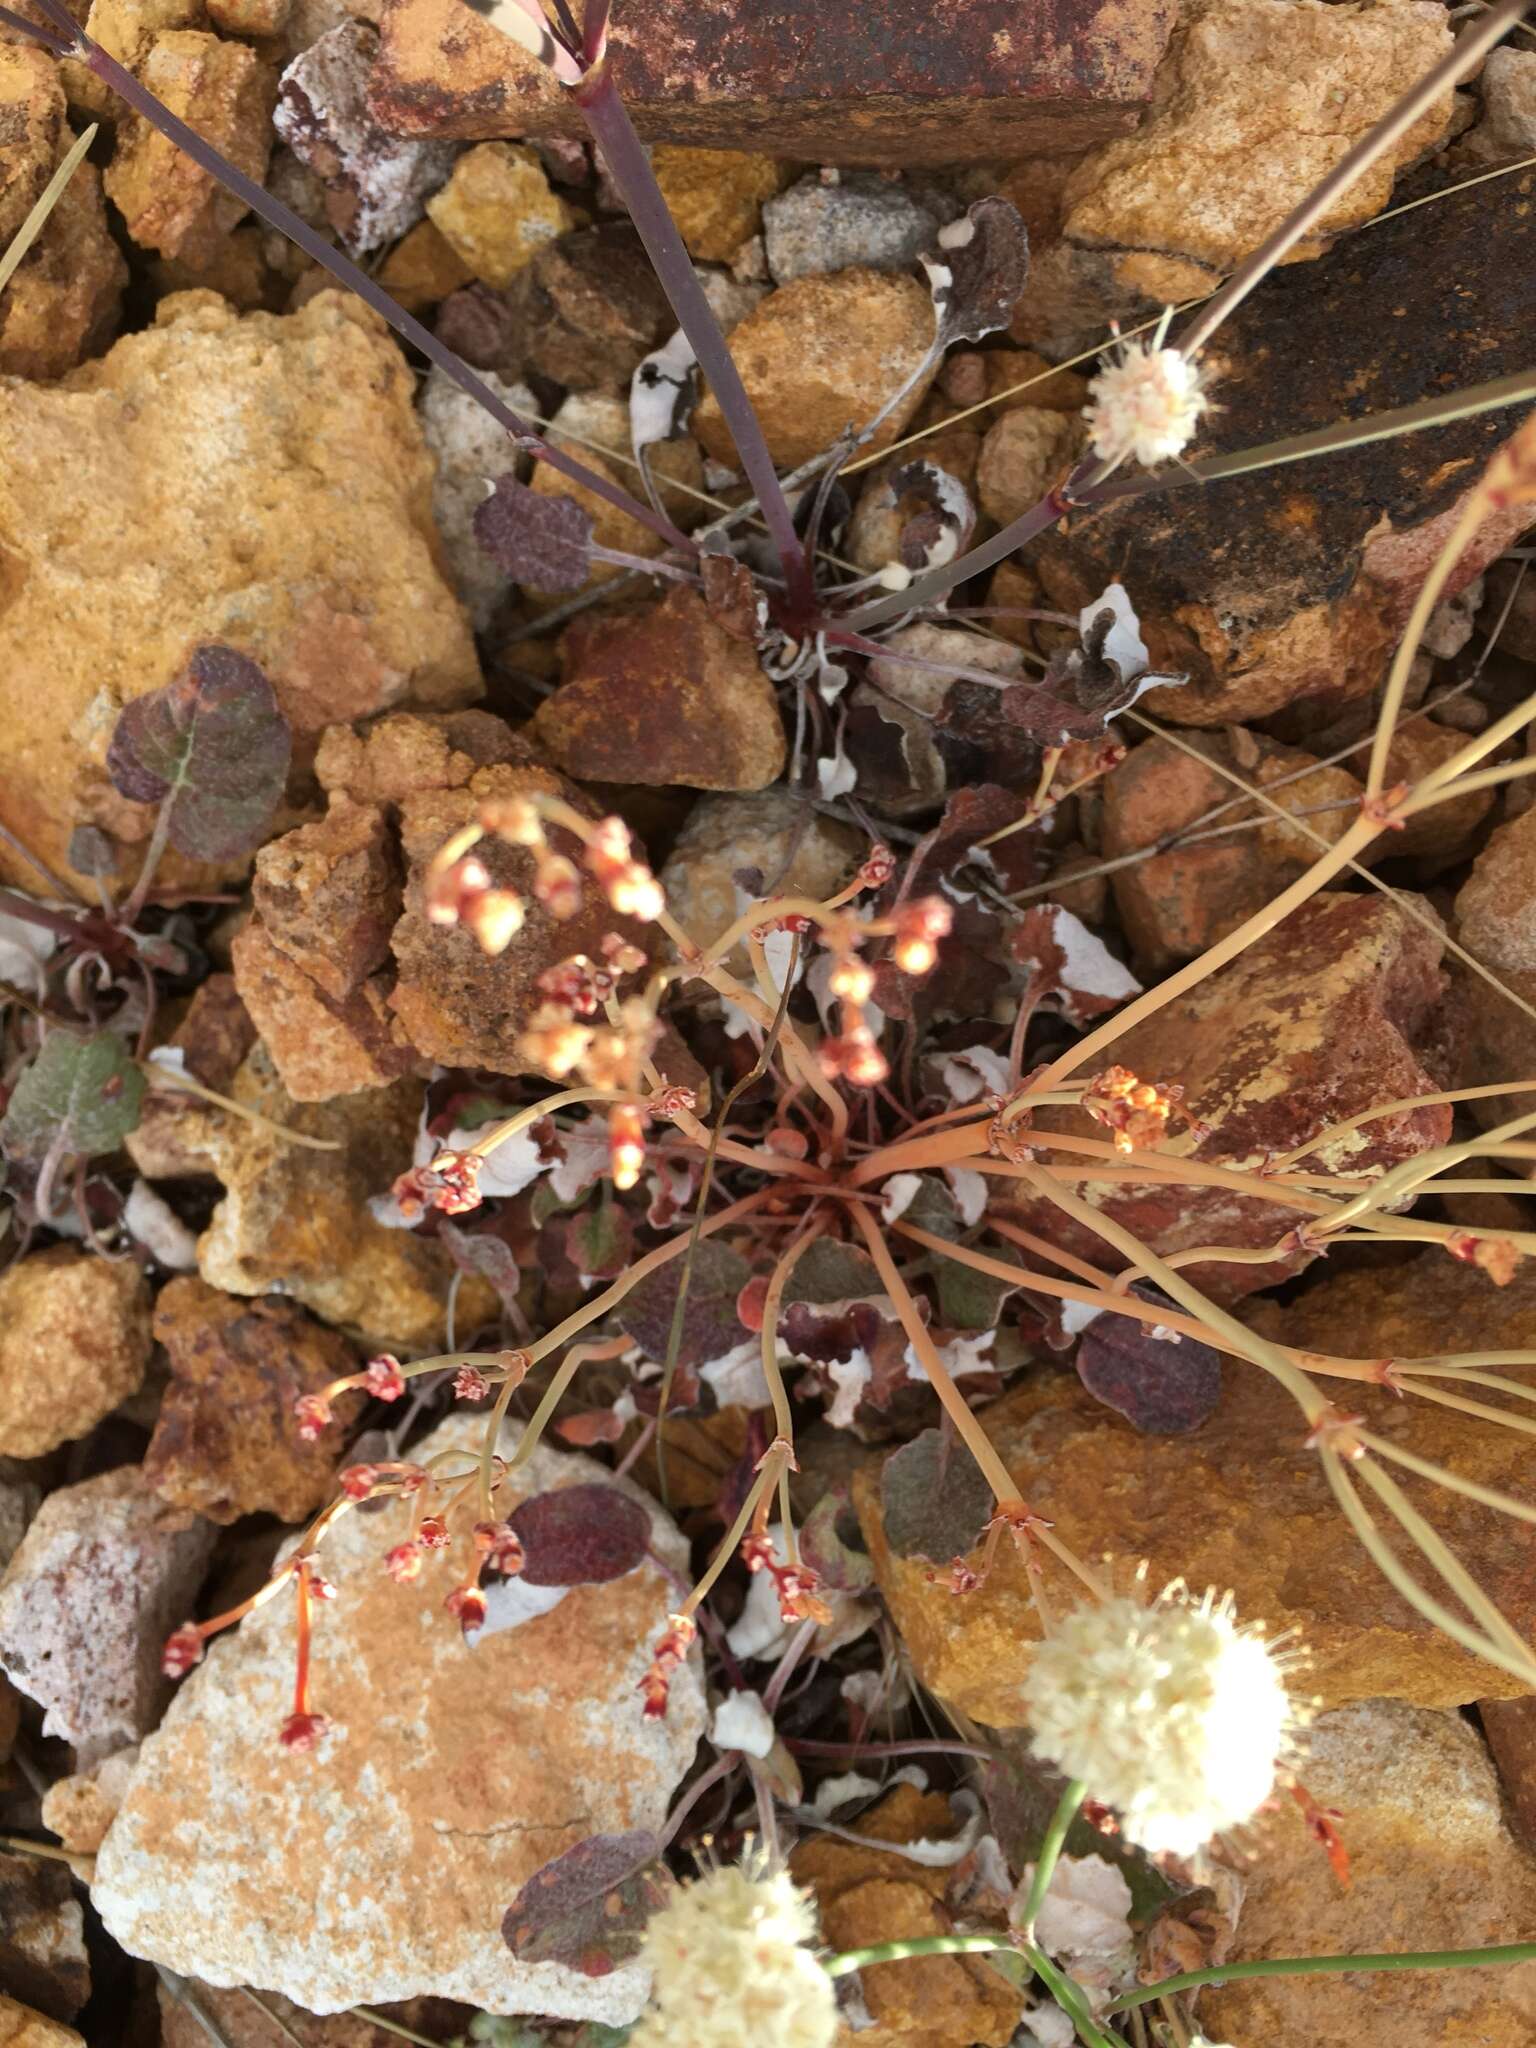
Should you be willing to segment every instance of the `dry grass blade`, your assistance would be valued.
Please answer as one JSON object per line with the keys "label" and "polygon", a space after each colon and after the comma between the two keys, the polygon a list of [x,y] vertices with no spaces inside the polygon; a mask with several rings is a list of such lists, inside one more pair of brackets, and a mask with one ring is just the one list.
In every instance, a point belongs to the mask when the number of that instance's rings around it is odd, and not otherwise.
{"label": "dry grass blade", "polygon": [[58,166],[38,200],[30,211],[0,258],[0,291],[4,290],[18,266],[40,233],[74,173],[88,152],[98,132],[98,124],[93,123],[77,139]]}

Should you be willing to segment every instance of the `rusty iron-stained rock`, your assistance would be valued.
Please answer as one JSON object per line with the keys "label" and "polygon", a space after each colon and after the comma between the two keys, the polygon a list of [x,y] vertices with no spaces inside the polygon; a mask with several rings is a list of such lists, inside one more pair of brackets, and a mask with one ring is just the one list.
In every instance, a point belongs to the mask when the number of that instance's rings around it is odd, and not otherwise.
{"label": "rusty iron-stained rock", "polygon": [[[1373,690],[1418,589],[1457,516],[1465,493],[1524,415],[1518,406],[1310,460],[1089,512],[1042,540],[1035,557],[1051,603],[1072,609],[1092,600],[1116,577],[1133,593],[1155,667],[1189,673],[1189,684],[1158,693],[1159,717],[1200,726],[1291,715],[1284,737],[1304,737],[1300,720],[1324,724],[1338,706]],[[1527,173],[1367,225],[1321,258],[1274,274],[1223,327],[1210,350],[1218,412],[1190,455],[1240,449],[1439,396],[1525,367],[1536,296],[1536,173]],[[1488,519],[1451,577],[1451,593],[1466,585],[1530,520],[1519,508]]]}
{"label": "rusty iron-stained rock", "polygon": [[[635,0],[616,12],[612,38],[615,78],[642,134],[651,139],[851,163],[940,163],[1077,150],[1135,126],[1178,9],[1166,0],[964,0],[940,9],[923,0],[756,0]],[[458,0],[385,0],[373,100],[382,122],[397,132],[465,139],[581,132],[578,114],[554,80]]]}
{"label": "rusty iron-stained rock", "polygon": [[[1146,1080],[1185,1088],[1187,1108],[1209,1129],[1203,1136],[1175,1120],[1152,1157],[1252,1170],[1364,1110],[1434,1092],[1418,1053],[1441,993],[1440,940],[1392,900],[1325,891],[1227,966],[1126,1033],[1106,1056]],[[1070,1158],[1060,1158],[1061,1178],[1078,1196],[1163,1256],[1200,1247],[1271,1248],[1301,1219],[1284,1205],[1217,1186],[1070,1178]],[[1452,1112],[1443,1106],[1395,1111],[1318,1147],[1308,1169],[1327,1174],[1369,1174],[1389,1168],[1448,1138]],[[1292,1247],[1262,1264],[1197,1262],[1186,1276],[1217,1300],[1232,1300],[1302,1270],[1312,1254]],[[1009,1206],[1030,1226],[1111,1272],[1126,1262],[1091,1229],[1033,1193]],[[1105,1129],[1074,1108],[1038,1111],[1034,1127],[1104,1140]]]}

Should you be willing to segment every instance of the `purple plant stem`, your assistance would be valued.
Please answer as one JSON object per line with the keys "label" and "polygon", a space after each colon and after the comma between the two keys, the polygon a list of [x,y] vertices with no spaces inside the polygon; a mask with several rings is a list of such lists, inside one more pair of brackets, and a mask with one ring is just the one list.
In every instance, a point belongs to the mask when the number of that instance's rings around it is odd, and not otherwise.
{"label": "purple plant stem", "polygon": [[793,611],[807,621],[818,605],[810,566],[758,419],[641,143],[607,70],[604,66],[590,74],[574,95],[675,313],[722,412],[780,559]]}
{"label": "purple plant stem", "polygon": [[[225,158],[167,108],[126,69],[85,35],[55,0],[37,0],[57,29],[40,28],[0,7],[0,17],[60,54],[72,54],[190,159],[365,302],[482,407],[525,451],[655,533],[670,546],[695,554],[697,545],[658,512],[543,439],[534,427],[512,410],[463,360],[392,299],[374,280],[285,205]],[[67,49],[60,44],[66,32],[71,37]]]}

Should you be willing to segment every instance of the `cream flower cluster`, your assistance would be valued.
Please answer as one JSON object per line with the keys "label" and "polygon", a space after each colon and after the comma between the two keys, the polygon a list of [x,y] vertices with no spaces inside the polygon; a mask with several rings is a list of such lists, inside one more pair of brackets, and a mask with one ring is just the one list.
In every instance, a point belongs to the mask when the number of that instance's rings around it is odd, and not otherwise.
{"label": "cream flower cluster", "polygon": [[1116,1596],[1072,1610],[1035,1652],[1023,1689],[1034,1751],[1119,1814],[1127,1837],[1154,1854],[1192,1855],[1216,1836],[1251,1819],[1271,1793],[1279,1764],[1291,1746],[1295,1718],[1279,1664],[1260,1633],[1236,1625],[1230,1595],[1193,1600],[1177,1583],[1151,1604],[1131,1596]]}
{"label": "cream flower cluster", "polygon": [[794,2048],[831,2048],[839,2020],[832,1981],[805,1944],[817,1935],[812,1903],[784,1871],[755,1873],[732,1864],[717,1868],[680,1887],[647,1924],[641,1959],[653,1970],[652,2005],[630,2037],[631,2048]]}
{"label": "cream flower cluster", "polygon": [[1089,384],[1090,403],[1084,409],[1094,453],[1113,468],[1131,457],[1148,469],[1179,455],[1193,438],[1207,406],[1201,369],[1178,349],[1160,345],[1161,329],[1149,339],[1122,342],[1118,355],[1107,359]]}

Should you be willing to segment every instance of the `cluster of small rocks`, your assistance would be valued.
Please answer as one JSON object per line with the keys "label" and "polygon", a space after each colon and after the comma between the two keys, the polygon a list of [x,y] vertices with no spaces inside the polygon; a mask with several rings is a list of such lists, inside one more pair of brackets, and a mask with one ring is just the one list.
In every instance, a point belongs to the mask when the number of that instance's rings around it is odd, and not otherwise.
{"label": "cluster of small rocks", "polygon": [[[240,908],[208,933],[208,969],[156,1024],[157,1055],[202,1091],[154,1090],[126,1147],[138,1194],[165,1222],[151,1256],[110,1260],[80,1241],[30,1245],[0,1273],[0,1824],[52,1831],[67,1862],[0,1854],[0,2045],[75,2048],[131,1997],[137,2040],[263,2042],[237,1993],[252,1987],[302,2048],[379,2048],[354,2006],[388,2004],[444,2041],[478,2010],[601,2029],[634,2019],[644,1975],[513,1958],[500,1916],[536,1870],[591,1835],[658,1828],[709,1720],[697,1662],[683,1665],[665,1722],[641,1722],[634,1695],[690,1562],[678,1521],[629,1479],[651,1529],[642,1565],[486,1629],[472,1652],[377,1571],[377,1523],[352,1515],[327,1541],[328,1754],[316,1770],[266,1740],[292,1676],[286,1608],[254,1612],[171,1699],[160,1648],[178,1620],[242,1600],[333,1490],[357,1395],[317,1442],[293,1410],[381,1349],[428,1356],[504,1313],[504,1273],[380,1212],[454,1072],[466,1097],[531,1072],[522,1041],[549,967],[600,945],[616,920],[592,889],[561,923],[538,906],[499,956],[429,914],[428,863],[488,799],[556,796],[589,817],[617,806],[652,843],[674,914],[708,946],[762,887],[827,897],[862,856],[866,805],[915,840],[976,782],[1033,787],[986,714],[956,725],[953,668],[1034,676],[1108,582],[1132,589],[1172,738],[1121,721],[1124,759],[1034,836],[1012,888],[1050,888],[1148,981],[1194,957],[1272,899],[1358,811],[1374,691],[1430,561],[1513,414],[1336,455],[1327,480],[1285,469],[1076,519],[969,591],[994,637],[916,623],[815,727],[836,733],[858,802],[813,804],[802,716],[722,609],[658,574],[658,532],[542,464],[76,62],[0,28],[0,249],[89,120],[101,130],[0,299],[0,876],[36,888],[26,849],[84,892],[135,873],[155,819],[106,773],[114,720],[211,639],[257,659],[295,736],[288,794],[254,862],[165,861],[169,884]],[[898,556],[910,454],[936,464],[988,536],[1039,500],[1083,452],[1084,349],[1105,327],[1211,289],[1451,42],[1433,0],[1228,0],[1069,9],[1038,50],[978,44],[969,4],[942,54],[915,28],[885,91],[845,67],[809,96],[744,23],[702,79],[686,2],[645,41],[618,23],[617,62],[654,145],[652,164],[782,471],[802,465],[899,397],[847,476],[832,538],[842,564],[875,576]],[[193,128],[380,283],[557,447],[625,489],[638,482],[632,380],[678,325],[606,174],[556,98],[456,1],[91,0],[88,33]],[[1319,1703],[1307,1791],[1349,1814],[1355,1890],[1331,1890],[1297,1816],[1265,1824],[1230,1955],[1513,1941],[1536,1908],[1536,1736],[1527,1700],[1355,1562],[1315,1464],[1252,1454],[1295,1433],[1272,1381],[1232,1372],[1216,1413],[1190,1437],[1144,1436],[1051,1364],[1001,1394],[986,1419],[1022,1495],[1073,1544],[1235,1590],[1241,1611],[1305,1631]],[[1123,1040],[1116,1057],[1185,1088],[1197,1123],[1165,1149],[1198,1162],[1278,1155],[1373,1104],[1528,1074],[1536,1046],[1536,809],[1489,788],[1433,810],[1365,851],[1401,895],[1335,889]],[[1378,221],[1395,195],[1536,153],[1536,53],[1511,45],[1413,125],[1221,333],[1221,438],[1237,447],[1422,397],[1428,361],[1470,383],[1519,368],[1536,309],[1536,218],[1529,171]],[[1431,1250],[1299,1277],[1313,1257],[1303,1243],[1270,1261],[1200,1269],[1209,1292],[1288,1345],[1369,1357],[1536,1346],[1536,1288],[1523,1270],[1501,1291]],[[901,1655],[932,1695],[1006,1746],[1039,1613],[1016,1557],[963,1603],[887,1538],[877,1455],[858,1444],[840,1470]],[[1484,522],[1434,618],[1387,776],[1422,777],[1520,696],[1536,659],[1536,615],[1509,512]],[[1518,2048],[1536,2023],[1536,1974],[1227,1984],[1200,2012],[1208,2036],[1302,2048],[1380,2037]],[[945,1873],[900,1849],[949,1826],[947,1801],[902,1781],[849,1829],[804,1837],[792,1860],[835,1947],[948,1927]],[[1033,236],[1032,277],[1006,332],[938,359],[924,259],[971,200],[1009,196]],[[881,2048],[972,2048],[1013,2038],[1019,2001],[971,1958],[865,1972],[866,2036]],[[516,585],[478,544],[474,514],[503,476],[582,505],[606,551],[575,595]],[[1292,1213],[1221,1188],[1083,1180],[1076,1192],[1160,1252],[1273,1245]],[[725,411],[705,387],[643,461],[655,504],[688,532],[746,495]],[[1372,1429],[1483,1490],[1522,1493],[1522,1437],[1381,1391]],[[1441,1528],[1524,1637],[1536,1626],[1524,1537],[1455,1494]],[[1384,1170],[1448,1139],[1445,1106],[1385,1116],[1310,1161],[1320,1174]],[[730,1403],[697,1427],[672,1503],[697,1514],[749,1439]],[[541,1448],[518,1475],[519,1497],[613,1475],[577,1453]],[[1026,1198],[1013,1219],[1090,1258],[1098,1240]],[[463,1457],[480,1425],[453,1419],[412,1453]],[[103,1976],[101,1932],[162,1977]],[[1529,1106],[1510,1092],[1471,1105],[1488,1129]],[[502,848],[495,881],[525,888],[531,856]],[[533,1224],[505,1264],[546,1256]],[[1502,621],[1486,676],[1468,650]],[[1458,1197],[1469,1224],[1510,1203]]]}

